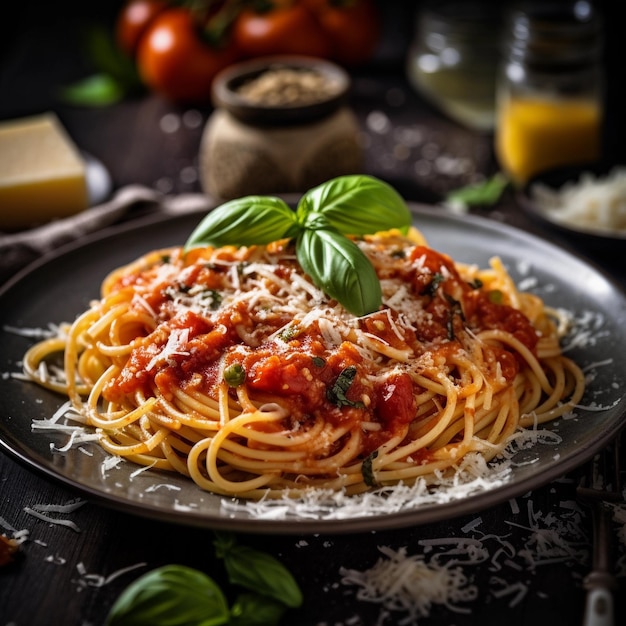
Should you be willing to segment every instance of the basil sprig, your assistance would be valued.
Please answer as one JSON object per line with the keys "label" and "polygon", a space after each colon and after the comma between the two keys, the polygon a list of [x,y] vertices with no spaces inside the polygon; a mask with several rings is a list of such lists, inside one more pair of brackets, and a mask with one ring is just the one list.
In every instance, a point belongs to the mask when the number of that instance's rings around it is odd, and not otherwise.
{"label": "basil sprig", "polygon": [[214,544],[216,556],[223,560],[229,584],[245,589],[234,598],[232,605],[228,605],[227,594],[212,578],[195,569],[180,565],[168,565],[152,570],[129,585],[117,599],[107,617],[106,626],[221,626],[277,626],[287,609],[300,607],[303,601],[302,593],[293,576],[282,563],[269,554],[238,543],[233,534],[216,532]]}
{"label": "basil sprig", "polygon": [[224,594],[220,588],[210,577],[195,569],[179,565],[168,565],[148,572],[126,588],[118,598],[107,618],[106,626],[147,626],[157,624],[166,624],[170,626],[216,626],[229,623],[229,610]]}
{"label": "basil sprig", "polygon": [[315,285],[355,315],[360,316],[379,310],[382,300],[380,284],[375,270],[367,257],[347,235],[359,236],[393,228],[406,232],[411,223],[411,215],[403,199],[391,186],[374,177],[363,175],[353,175],[334,178],[306,192],[301,198],[294,212],[283,199],[269,196],[249,196],[227,202],[210,212],[194,230],[185,245],[185,249],[207,245],[219,246],[230,245],[243,246],[264,245],[283,238],[295,239],[297,260]]}
{"label": "basil sprig", "polygon": [[268,553],[238,543],[233,534],[216,532],[214,544],[217,556],[223,559],[229,580],[233,584],[239,585],[262,596],[271,598],[291,608],[298,608],[302,603],[303,599],[301,591],[294,578],[281,562]]}

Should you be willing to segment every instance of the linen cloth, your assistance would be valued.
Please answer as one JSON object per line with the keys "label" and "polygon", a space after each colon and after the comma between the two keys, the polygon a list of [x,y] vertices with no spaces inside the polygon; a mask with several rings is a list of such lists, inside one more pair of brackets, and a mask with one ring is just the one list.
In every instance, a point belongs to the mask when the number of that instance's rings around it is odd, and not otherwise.
{"label": "linen cloth", "polygon": [[37,227],[13,233],[0,233],[0,285],[8,281],[31,263],[64,245],[115,224],[149,214],[175,215],[189,212],[207,210],[215,206],[215,202],[207,195],[200,193],[173,195],[163,194],[150,188],[138,185],[130,185],[119,189],[105,202],[70,217],[59,219]]}

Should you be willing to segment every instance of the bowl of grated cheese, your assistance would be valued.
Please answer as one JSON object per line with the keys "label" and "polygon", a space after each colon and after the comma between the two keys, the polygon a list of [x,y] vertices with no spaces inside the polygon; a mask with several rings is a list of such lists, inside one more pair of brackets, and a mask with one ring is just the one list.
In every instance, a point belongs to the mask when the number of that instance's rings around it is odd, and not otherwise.
{"label": "bowl of grated cheese", "polygon": [[530,216],[576,239],[594,245],[616,244],[623,246],[626,242],[626,164],[615,164],[596,163],[574,168],[566,168],[551,170],[533,177],[518,194],[518,202]]}

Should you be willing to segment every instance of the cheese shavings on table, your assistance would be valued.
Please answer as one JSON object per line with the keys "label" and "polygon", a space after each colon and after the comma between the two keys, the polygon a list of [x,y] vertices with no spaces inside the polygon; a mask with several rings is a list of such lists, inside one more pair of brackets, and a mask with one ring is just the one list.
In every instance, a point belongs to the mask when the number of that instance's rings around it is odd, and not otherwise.
{"label": "cheese shavings on table", "polygon": [[542,183],[536,183],[530,188],[531,197],[541,211],[551,218],[560,223],[581,227],[612,232],[617,231],[626,232],[626,167],[615,167],[606,177],[596,176],[590,172],[583,173],[578,181],[570,181],[557,190],[553,189]]}
{"label": "cheese shavings on table", "polygon": [[382,558],[370,569],[363,572],[345,568],[341,569],[344,584],[356,585],[360,588],[356,596],[361,600],[381,603],[389,610],[407,612],[407,618],[396,622],[400,625],[416,624],[418,618],[428,617],[434,604],[442,605],[454,612],[470,612],[467,608],[457,606],[461,602],[469,602],[478,598],[478,588],[470,583],[460,567],[450,567],[434,563],[426,564],[421,555],[408,556],[406,546],[396,551],[386,546],[382,546],[378,549],[387,558]]}

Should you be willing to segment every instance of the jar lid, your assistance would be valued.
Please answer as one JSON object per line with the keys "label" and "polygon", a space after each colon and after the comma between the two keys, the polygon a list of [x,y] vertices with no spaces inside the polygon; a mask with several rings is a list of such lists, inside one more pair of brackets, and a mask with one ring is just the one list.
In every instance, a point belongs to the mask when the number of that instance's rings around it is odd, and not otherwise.
{"label": "jar lid", "polygon": [[335,63],[314,57],[290,56],[265,57],[229,66],[215,77],[212,89],[213,106],[224,108],[238,119],[247,123],[278,126],[305,123],[321,118],[333,112],[346,102],[350,84],[348,73]]}

